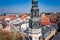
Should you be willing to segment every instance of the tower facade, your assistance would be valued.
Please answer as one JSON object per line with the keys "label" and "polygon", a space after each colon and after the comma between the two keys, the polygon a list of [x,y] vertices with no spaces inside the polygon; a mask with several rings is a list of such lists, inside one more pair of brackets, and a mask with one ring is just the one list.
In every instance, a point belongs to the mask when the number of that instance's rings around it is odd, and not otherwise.
{"label": "tower facade", "polygon": [[38,4],[38,0],[32,0],[32,4],[31,13],[31,18],[29,22],[29,27],[32,29],[39,29],[40,27],[40,20],[39,13]]}
{"label": "tower facade", "polygon": [[[31,8],[31,19],[29,20],[29,34],[31,37],[30,37],[32,40],[38,40],[38,35],[40,35],[40,28],[42,27],[40,26],[40,16],[39,16],[38,0],[32,0],[32,8]],[[32,37],[32,38],[31,38]]]}

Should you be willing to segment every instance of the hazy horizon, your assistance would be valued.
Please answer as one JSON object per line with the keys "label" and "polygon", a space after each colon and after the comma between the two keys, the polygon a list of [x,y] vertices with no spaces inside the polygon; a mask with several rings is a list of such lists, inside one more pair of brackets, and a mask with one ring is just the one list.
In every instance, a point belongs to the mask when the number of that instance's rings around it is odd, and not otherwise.
{"label": "hazy horizon", "polygon": [[[30,10],[32,6],[32,0],[0,0],[0,13],[30,13]],[[40,12],[60,12],[60,0],[38,0],[39,4],[38,4]]]}

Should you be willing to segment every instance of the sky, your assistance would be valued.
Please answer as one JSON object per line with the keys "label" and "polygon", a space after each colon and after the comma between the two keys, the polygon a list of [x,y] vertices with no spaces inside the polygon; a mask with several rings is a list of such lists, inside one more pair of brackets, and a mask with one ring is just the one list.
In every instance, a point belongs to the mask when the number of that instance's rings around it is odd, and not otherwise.
{"label": "sky", "polygon": [[[32,5],[32,0],[0,0],[0,13],[30,13]],[[60,12],[60,0],[38,0],[39,4],[38,2],[39,12]]]}

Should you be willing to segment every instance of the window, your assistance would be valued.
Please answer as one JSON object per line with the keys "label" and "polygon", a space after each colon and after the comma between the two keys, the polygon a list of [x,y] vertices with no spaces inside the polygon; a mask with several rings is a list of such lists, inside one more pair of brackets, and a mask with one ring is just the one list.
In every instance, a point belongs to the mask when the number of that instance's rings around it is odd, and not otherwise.
{"label": "window", "polygon": [[29,40],[32,40],[32,38],[33,37],[29,36]]}

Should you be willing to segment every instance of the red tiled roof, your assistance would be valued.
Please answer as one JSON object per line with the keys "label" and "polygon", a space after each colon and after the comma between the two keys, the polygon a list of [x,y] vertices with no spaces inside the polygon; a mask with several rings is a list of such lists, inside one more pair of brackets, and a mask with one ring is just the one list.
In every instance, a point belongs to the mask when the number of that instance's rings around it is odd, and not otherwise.
{"label": "red tiled roof", "polygon": [[44,16],[43,18],[42,16],[41,23],[44,25],[50,25],[51,24],[50,20],[48,16]]}

